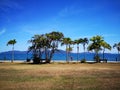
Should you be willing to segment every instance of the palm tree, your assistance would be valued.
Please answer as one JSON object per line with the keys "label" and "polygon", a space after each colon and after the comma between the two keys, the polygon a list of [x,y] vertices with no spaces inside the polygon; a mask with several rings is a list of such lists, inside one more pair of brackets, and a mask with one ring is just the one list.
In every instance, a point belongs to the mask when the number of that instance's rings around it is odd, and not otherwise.
{"label": "palm tree", "polygon": [[70,41],[71,43],[71,38],[63,38],[61,45],[66,45],[66,63],[68,60],[68,49],[67,51]]}
{"label": "palm tree", "polygon": [[103,61],[105,59],[104,56],[105,49],[111,50],[111,48],[110,44],[106,43],[108,42],[103,41],[102,43],[101,41],[101,44],[103,48]]}
{"label": "palm tree", "polygon": [[40,35],[34,35],[31,40],[27,41],[31,43],[32,43],[32,47],[31,45],[28,49],[28,51],[32,51],[33,55],[33,63],[37,64],[40,63],[40,62],[42,58],[42,51],[45,47],[47,45],[46,42],[47,42],[44,34]]}
{"label": "palm tree", "polygon": [[69,39],[69,44],[67,50],[69,58],[70,59],[72,60],[71,52],[73,49],[74,48],[70,45],[74,45],[74,41],[70,40]]}
{"label": "palm tree", "polygon": [[49,62],[50,62],[53,56],[54,53],[56,53],[54,52],[58,50],[58,46],[60,42],[61,42],[63,37],[65,36],[60,32],[52,31],[54,32],[52,32],[48,34],[46,34],[47,38],[48,38],[51,50],[50,53],[49,58]]}
{"label": "palm tree", "polygon": [[12,50],[12,58],[11,62],[13,62],[14,58],[14,44],[18,43],[17,42],[14,38],[13,40],[9,40],[7,43],[7,47],[9,45],[13,45]]}
{"label": "palm tree", "polygon": [[85,45],[89,43],[89,40],[87,38],[83,38],[81,41],[82,46],[83,44],[84,54],[84,61],[85,59]]}
{"label": "palm tree", "polygon": [[92,36],[94,37],[90,38],[90,42],[91,40],[92,42],[88,47],[88,51],[90,51],[94,50],[95,54],[94,59],[97,61],[95,62],[100,62],[100,58],[98,54],[101,49],[102,51],[101,45],[102,47],[101,43],[104,41],[102,36],[96,35],[98,36]]}
{"label": "palm tree", "polygon": [[68,62],[71,58],[70,52],[73,50],[71,46],[69,45],[67,49],[66,50],[68,53]]}
{"label": "palm tree", "polygon": [[120,61],[120,54],[119,56],[120,48],[120,41],[119,43],[115,43],[113,46],[114,49],[115,47],[118,51],[118,55]]}
{"label": "palm tree", "polygon": [[79,59],[79,45],[82,41],[82,38],[80,38],[76,40],[75,39],[74,43],[77,44],[77,63]]}

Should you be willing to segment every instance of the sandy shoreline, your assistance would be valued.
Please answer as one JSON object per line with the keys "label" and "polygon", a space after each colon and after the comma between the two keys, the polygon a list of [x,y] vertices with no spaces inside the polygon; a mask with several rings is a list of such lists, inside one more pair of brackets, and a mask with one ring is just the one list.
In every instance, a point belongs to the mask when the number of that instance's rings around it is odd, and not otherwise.
{"label": "sandy shoreline", "polygon": [[[54,62],[52,63],[57,62],[65,63],[67,61],[65,60],[53,60],[50,62]],[[12,61],[18,63],[16,62],[20,63],[23,63],[27,61],[25,60],[16,60]],[[106,61],[109,63],[120,63],[120,61],[115,62],[117,61]],[[0,60],[0,62],[11,62],[11,60]],[[73,62],[73,63],[78,61],[74,60],[73,61],[69,61],[69,62]],[[92,62],[96,62],[94,61],[85,61],[89,63]],[[32,63],[34,61],[31,60],[30,62]],[[79,60],[78,62],[80,62]]]}

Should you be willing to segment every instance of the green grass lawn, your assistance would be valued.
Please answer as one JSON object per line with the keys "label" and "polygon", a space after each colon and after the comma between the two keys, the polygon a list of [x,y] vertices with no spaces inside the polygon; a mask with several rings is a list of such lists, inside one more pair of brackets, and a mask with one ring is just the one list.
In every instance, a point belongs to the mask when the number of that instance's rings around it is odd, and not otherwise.
{"label": "green grass lawn", "polygon": [[107,63],[95,64],[56,64],[58,63],[52,64],[45,64],[39,65],[20,63],[0,63],[0,90],[120,90],[120,63],[111,63],[105,64]]}

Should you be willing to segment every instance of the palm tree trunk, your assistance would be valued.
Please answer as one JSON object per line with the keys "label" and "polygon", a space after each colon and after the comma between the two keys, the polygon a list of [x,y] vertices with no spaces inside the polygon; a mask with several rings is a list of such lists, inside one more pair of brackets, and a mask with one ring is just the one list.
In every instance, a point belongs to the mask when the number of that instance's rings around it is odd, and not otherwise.
{"label": "palm tree trunk", "polygon": [[53,55],[55,51],[53,47],[52,50],[51,50],[49,59],[50,61],[51,62]]}
{"label": "palm tree trunk", "polygon": [[105,48],[103,51],[103,61],[105,59],[104,56]]}
{"label": "palm tree trunk", "polygon": [[39,54],[40,63],[42,63],[42,59],[41,61],[42,57],[41,49],[39,49],[39,53],[38,56]]}
{"label": "palm tree trunk", "polygon": [[69,43],[68,54],[69,60],[68,61],[72,60],[71,59],[71,48]]}
{"label": "palm tree trunk", "polygon": [[67,45],[66,46],[66,62],[68,62],[68,56]]}
{"label": "palm tree trunk", "polygon": [[49,63],[48,58],[48,54],[46,46],[45,49],[45,55],[46,63]]}
{"label": "palm tree trunk", "polygon": [[120,54],[118,49],[118,61],[120,61]]}
{"label": "palm tree trunk", "polygon": [[79,59],[79,46],[77,46],[77,63]]}
{"label": "palm tree trunk", "polygon": [[83,45],[84,51],[84,61],[85,59],[85,45]]}
{"label": "palm tree trunk", "polygon": [[11,62],[13,63],[14,59],[14,46],[13,44],[12,53],[12,58]]}
{"label": "palm tree trunk", "polygon": [[95,50],[95,59],[98,64],[100,62],[99,57],[98,50]]}

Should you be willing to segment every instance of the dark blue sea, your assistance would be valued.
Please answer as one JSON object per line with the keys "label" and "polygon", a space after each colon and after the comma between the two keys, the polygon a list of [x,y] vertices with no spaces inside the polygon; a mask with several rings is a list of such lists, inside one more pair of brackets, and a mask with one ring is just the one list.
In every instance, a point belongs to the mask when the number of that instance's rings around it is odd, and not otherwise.
{"label": "dark blue sea", "polygon": [[[27,53],[25,52],[23,53],[15,53],[14,56],[14,60],[17,60],[26,61],[27,58],[32,59],[32,54],[31,53],[27,55]],[[105,58],[109,61],[116,61],[116,60],[120,62],[120,56],[119,58],[118,54],[115,54],[105,53]],[[65,61],[66,59],[66,54],[64,53],[55,53],[52,59],[52,60],[57,61],[62,61],[60,60]],[[6,52],[8,53],[0,53],[0,60],[11,60],[12,58],[12,53],[10,52]],[[93,57],[94,57],[95,54],[93,53],[86,53],[85,56],[87,61],[94,61]],[[77,54],[75,53],[71,53],[70,55],[74,61],[77,61]],[[84,53],[80,53],[79,56],[79,60],[82,60],[84,57]],[[102,53],[99,54],[102,59],[103,54],[102,56]],[[70,58],[69,59],[70,61]]]}

